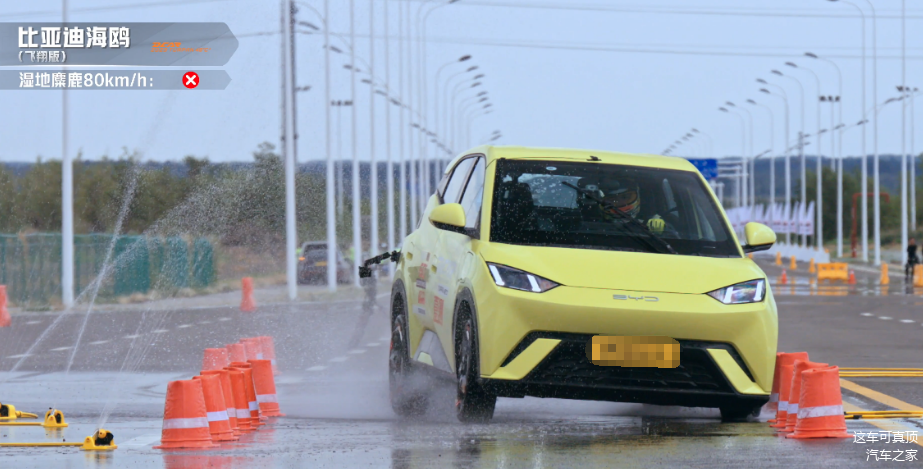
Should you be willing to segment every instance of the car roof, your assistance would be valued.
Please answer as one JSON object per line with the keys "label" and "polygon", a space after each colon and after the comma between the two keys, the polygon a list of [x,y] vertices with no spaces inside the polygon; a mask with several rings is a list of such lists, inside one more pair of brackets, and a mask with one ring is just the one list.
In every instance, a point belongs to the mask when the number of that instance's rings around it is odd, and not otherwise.
{"label": "car roof", "polygon": [[456,162],[465,156],[475,154],[481,154],[486,156],[488,164],[497,159],[522,159],[574,161],[592,161],[591,157],[597,157],[599,163],[649,167],[690,171],[697,171],[695,167],[684,158],[649,154],[636,154],[596,150],[507,146],[496,146],[486,145],[473,148],[463,153],[457,157],[446,167],[446,171],[452,168]]}

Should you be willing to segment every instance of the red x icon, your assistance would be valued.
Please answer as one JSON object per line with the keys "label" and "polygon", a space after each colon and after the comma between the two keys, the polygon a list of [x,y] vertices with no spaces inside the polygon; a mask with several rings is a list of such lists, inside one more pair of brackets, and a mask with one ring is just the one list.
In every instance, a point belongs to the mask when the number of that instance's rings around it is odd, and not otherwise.
{"label": "red x icon", "polygon": [[199,77],[196,72],[191,72],[191,71],[184,74],[183,79],[183,83],[186,88],[191,89],[196,88],[199,83]]}

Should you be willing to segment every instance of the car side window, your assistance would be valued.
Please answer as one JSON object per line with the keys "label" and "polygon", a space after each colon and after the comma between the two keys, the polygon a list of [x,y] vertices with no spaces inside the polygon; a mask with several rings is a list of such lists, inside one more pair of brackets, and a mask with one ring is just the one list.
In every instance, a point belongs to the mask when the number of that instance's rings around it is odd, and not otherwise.
{"label": "car side window", "polygon": [[467,158],[458,163],[451,175],[443,196],[443,203],[453,203],[457,202],[461,191],[464,187],[467,177],[470,168],[474,162],[474,158]]}
{"label": "car side window", "polygon": [[482,203],[483,195],[483,189],[485,177],[485,162],[484,158],[478,158],[460,203],[465,210],[466,222],[466,228],[475,228],[477,225]]}

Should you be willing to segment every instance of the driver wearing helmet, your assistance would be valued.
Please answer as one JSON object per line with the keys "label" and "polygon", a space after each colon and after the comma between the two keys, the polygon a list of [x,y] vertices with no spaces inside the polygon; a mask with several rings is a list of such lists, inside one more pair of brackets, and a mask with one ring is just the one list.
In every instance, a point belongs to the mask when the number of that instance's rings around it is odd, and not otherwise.
{"label": "driver wearing helmet", "polygon": [[[603,200],[616,207],[620,212],[633,218],[637,218],[639,214],[641,206],[641,199],[637,184],[632,183],[621,184],[617,181],[607,185],[601,184],[597,191],[601,194]],[[666,222],[659,214],[655,214],[647,220],[642,220],[654,234],[661,235],[668,227]],[[623,221],[615,212],[612,206],[606,205],[600,207],[603,213],[603,217],[608,220],[618,223]],[[669,227],[669,231],[673,231],[672,227]]]}

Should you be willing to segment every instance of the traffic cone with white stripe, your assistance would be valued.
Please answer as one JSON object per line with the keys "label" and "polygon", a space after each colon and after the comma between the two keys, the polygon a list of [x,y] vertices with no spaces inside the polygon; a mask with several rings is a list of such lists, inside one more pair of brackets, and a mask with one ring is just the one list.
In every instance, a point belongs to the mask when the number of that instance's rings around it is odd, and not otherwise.
{"label": "traffic cone with white stripe", "polygon": [[802,384],[798,414],[798,419],[793,433],[785,436],[789,438],[801,439],[814,438],[847,438],[851,436],[846,430],[846,426],[840,386],[839,368],[835,366],[825,368],[809,369],[802,373]]}
{"label": "traffic cone with white stripe", "polygon": [[228,344],[226,348],[228,352],[229,363],[239,362],[240,363],[245,363],[247,359],[245,346],[242,344],[236,343],[238,344]]}
{"label": "traffic cone with white stripe", "polygon": [[[775,414],[778,410],[779,394],[779,384],[780,360],[783,353],[777,352],[774,371],[774,378],[772,384],[772,388],[769,401],[765,406],[765,411]],[[773,418],[770,422],[774,422]]]}
{"label": "traffic cone with white stripe", "polygon": [[202,370],[210,371],[211,370],[220,370],[225,367],[230,363],[228,351],[226,348],[206,348],[204,352]]}
{"label": "traffic cone with white stripe", "polygon": [[235,436],[239,435],[240,431],[232,388],[229,371],[222,369],[220,370],[203,370],[200,375],[207,376],[217,376],[221,382],[221,386],[224,397],[224,401],[229,422],[231,429],[235,434]]}
{"label": "traffic cone with white stripe", "polygon": [[245,387],[246,385],[243,373],[237,369],[228,369],[228,375],[231,382],[234,405],[236,413],[238,428],[241,433],[247,433],[256,430],[251,424],[250,414]]}
{"label": "traffic cone with white stripe", "polygon": [[201,381],[204,395],[210,432],[213,441],[233,441],[238,439],[231,428],[227,411],[227,407],[224,400],[224,394],[219,377],[210,375],[195,376],[193,379]]}
{"label": "traffic cone with white stripe", "polygon": [[791,381],[793,370],[793,364],[784,364],[781,366],[780,377],[780,397],[778,410],[775,422],[769,427],[784,429],[787,423],[788,405],[789,395],[791,388]]}
{"label": "traffic cone with white stripe", "polygon": [[774,375],[773,388],[770,400],[775,396],[777,414],[775,419],[769,420],[769,423],[776,423],[780,422],[779,418],[782,418],[781,422],[784,426],[786,422],[788,392],[790,391],[790,377],[784,378],[782,374],[782,365],[793,365],[795,360],[808,360],[808,356],[807,352],[797,352],[793,353],[778,353]]}
{"label": "traffic cone with white stripe", "polygon": [[244,345],[247,360],[264,359],[263,353],[261,341],[257,338],[245,338],[240,340],[240,343]]}
{"label": "traffic cone with white stripe", "polygon": [[276,364],[276,357],[274,345],[274,339],[270,336],[260,336],[259,338],[262,346],[264,359],[270,360],[271,362],[273,372],[274,376],[279,374]]}
{"label": "traffic cone with white stripe", "polygon": [[830,364],[812,362],[804,360],[795,360],[793,368],[793,372],[791,388],[789,395],[786,424],[785,428],[777,431],[789,433],[793,432],[796,425],[802,384],[802,373],[809,369],[826,368]]}
{"label": "traffic cone with white stripe", "polygon": [[252,370],[249,363],[240,363],[232,362],[230,367],[236,369],[244,374],[244,390],[246,394],[247,408],[249,410],[251,426],[255,428],[266,424],[261,421],[261,415],[256,397],[255,389],[252,374]]}
{"label": "traffic cone with white stripe", "polygon": [[286,416],[280,412],[277,396],[276,389],[272,372],[272,366],[270,360],[248,360],[252,368],[257,402],[262,414],[267,417],[275,417]]}
{"label": "traffic cone with white stripe", "polygon": [[178,449],[187,448],[203,449],[219,447],[213,441],[210,432],[205,400],[201,380],[182,380],[169,382],[167,388],[161,444],[153,449]]}

